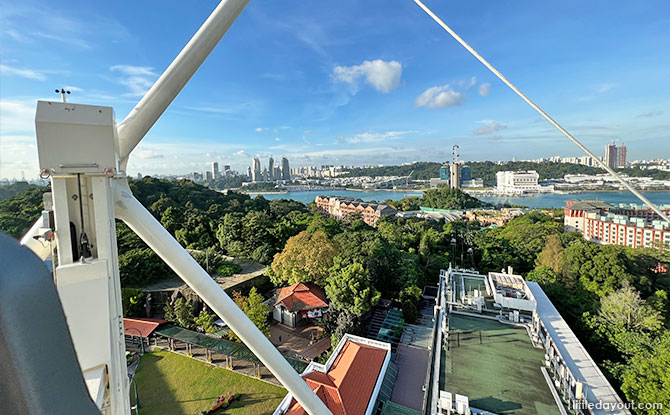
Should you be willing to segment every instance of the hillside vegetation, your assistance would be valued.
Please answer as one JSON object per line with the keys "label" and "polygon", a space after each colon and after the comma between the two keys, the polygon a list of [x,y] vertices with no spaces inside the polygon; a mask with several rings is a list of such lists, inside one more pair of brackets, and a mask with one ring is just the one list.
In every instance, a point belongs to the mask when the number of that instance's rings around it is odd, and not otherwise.
{"label": "hillside vegetation", "polygon": [[[335,344],[344,333],[364,334],[366,314],[380,298],[389,298],[402,308],[406,323],[416,319],[418,300],[423,286],[437,284],[439,272],[451,263],[475,268],[482,272],[497,271],[508,266],[540,284],[608,377],[629,402],[660,402],[670,408],[670,272],[670,249],[660,246],[654,249],[634,249],[620,246],[600,245],[584,240],[580,233],[565,233],[561,218],[540,212],[530,212],[500,227],[483,229],[478,222],[451,222],[383,217],[374,229],[354,215],[341,221],[326,216],[301,203],[288,200],[272,200],[233,193],[225,195],[187,181],[171,182],[146,177],[130,184],[138,198],[184,247],[209,252],[210,266],[215,269],[222,264],[211,264],[218,253],[247,258],[269,265],[268,275],[276,287],[303,281],[322,285],[331,303],[329,317],[322,325]],[[118,222],[118,243],[123,287],[141,286],[172,275],[163,262],[123,224]],[[0,203],[0,230],[18,235],[20,228],[28,226],[40,209],[42,189],[30,189]],[[437,188],[424,202],[438,207],[476,203],[450,188]],[[662,415],[663,411],[639,410],[638,414]],[[197,260],[204,263],[202,254]]]}

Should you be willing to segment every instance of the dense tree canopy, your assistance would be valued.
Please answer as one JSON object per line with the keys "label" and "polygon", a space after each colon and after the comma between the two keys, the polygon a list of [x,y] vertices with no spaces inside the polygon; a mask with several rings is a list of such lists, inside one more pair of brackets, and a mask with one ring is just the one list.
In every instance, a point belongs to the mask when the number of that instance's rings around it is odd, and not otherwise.
{"label": "dense tree canopy", "polygon": [[[213,273],[223,262],[221,254],[252,259],[271,266],[270,279],[277,286],[303,281],[316,283],[324,288],[332,306],[323,326],[335,341],[346,332],[357,333],[363,328],[363,317],[382,295],[402,308],[407,322],[417,317],[417,294],[423,286],[436,284],[440,270],[451,264],[477,268],[480,272],[495,271],[511,266],[530,280],[538,282],[616,387],[620,387],[628,400],[639,402],[657,401],[667,403],[670,312],[670,272],[670,248],[636,249],[613,245],[600,245],[584,240],[579,233],[565,233],[560,216],[529,212],[503,226],[483,228],[477,221],[439,221],[383,217],[374,229],[355,217],[339,222],[297,201],[269,200],[230,192],[225,195],[187,181],[171,181],[147,178],[130,183],[137,197],[183,246],[192,249],[194,258]],[[142,301],[134,287],[142,287],[175,274],[125,224],[117,221],[117,242],[126,313],[142,314]],[[0,201],[0,230],[19,238],[41,212],[42,194],[46,189],[31,186],[22,193]],[[186,327],[210,327],[211,315],[192,316],[192,306],[183,301],[166,310],[170,320]],[[437,188],[422,202],[441,208],[470,204],[469,196],[446,188]],[[262,329],[267,322],[267,308],[261,308],[263,298],[256,290],[247,297],[238,295],[236,300]],[[406,206],[414,208],[416,200],[409,200]],[[565,169],[566,164],[550,166]]]}
{"label": "dense tree canopy", "polygon": [[[0,230],[18,239],[22,237],[30,228],[39,216],[43,208],[43,201],[42,196],[44,192],[48,190],[46,187],[28,186],[23,192],[19,193],[0,201]],[[13,194],[13,190],[8,192]]]}
{"label": "dense tree canopy", "polygon": [[[269,311],[267,306],[263,304],[264,300],[263,296],[257,292],[256,287],[252,287],[247,296],[242,295],[241,293],[237,291],[233,293],[233,299],[238,306],[260,330],[265,336],[270,337],[270,327],[268,321],[268,315]],[[237,335],[230,329],[228,335],[231,340],[240,341]]]}
{"label": "dense tree canopy", "polygon": [[471,196],[459,189],[448,187],[450,186],[441,186],[435,189],[426,190],[420,202],[422,206],[441,209],[462,209],[479,208],[490,205]]}
{"label": "dense tree canopy", "polygon": [[330,270],[325,289],[330,301],[330,306],[340,311],[345,310],[357,316],[361,316],[377,303],[380,297],[380,293],[371,285],[368,279],[368,274],[363,265],[359,263],[354,263],[347,266],[337,262]]}
{"label": "dense tree canopy", "polygon": [[288,240],[284,249],[281,253],[276,254],[272,263],[272,273],[271,278],[275,285],[290,284],[301,282],[313,282],[323,287],[330,268],[333,264],[333,259],[337,252],[326,233],[322,231],[311,233],[304,231]]}

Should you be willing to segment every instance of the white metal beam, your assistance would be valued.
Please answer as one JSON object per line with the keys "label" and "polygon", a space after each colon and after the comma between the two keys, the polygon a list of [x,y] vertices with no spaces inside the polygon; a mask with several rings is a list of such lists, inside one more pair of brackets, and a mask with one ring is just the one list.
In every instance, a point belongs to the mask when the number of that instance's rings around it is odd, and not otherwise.
{"label": "white metal beam", "polygon": [[239,337],[273,374],[310,415],[332,415],[326,406],[265,336],[214,280],[172,236],[134,196],[124,180],[117,180],[114,184],[116,207],[116,216],[123,221],[186,282]]}
{"label": "white metal beam", "polygon": [[118,128],[120,164],[122,171],[126,169],[128,158],[132,151],[151,128],[200,66],[243,10],[250,0],[222,0],[198,31],[140,101],[130,112]]}

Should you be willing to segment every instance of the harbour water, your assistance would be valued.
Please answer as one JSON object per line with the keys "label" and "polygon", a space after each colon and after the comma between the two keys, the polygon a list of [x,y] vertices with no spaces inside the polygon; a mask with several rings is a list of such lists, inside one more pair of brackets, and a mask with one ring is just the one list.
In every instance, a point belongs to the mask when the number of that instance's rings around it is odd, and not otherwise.
{"label": "harbour water", "polygon": [[[531,196],[509,197],[482,197],[481,200],[495,204],[506,203],[534,208],[560,208],[565,206],[565,202],[570,199],[596,199],[612,204],[627,203],[641,204],[640,200],[629,192],[585,192],[587,193],[564,194],[545,193]],[[291,199],[305,203],[313,202],[317,195],[337,196],[358,198],[367,201],[375,201],[380,202],[388,199],[397,200],[407,197],[421,197],[422,193],[418,191],[410,191],[406,192],[382,190],[361,191],[343,190],[319,190],[317,191],[300,191],[284,193],[262,194],[263,197],[269,200],[276,199]],[[670,204],[670,192],[652,192],[644,195],[655,204]],[[250,194],[253,198],[259,194]]]}

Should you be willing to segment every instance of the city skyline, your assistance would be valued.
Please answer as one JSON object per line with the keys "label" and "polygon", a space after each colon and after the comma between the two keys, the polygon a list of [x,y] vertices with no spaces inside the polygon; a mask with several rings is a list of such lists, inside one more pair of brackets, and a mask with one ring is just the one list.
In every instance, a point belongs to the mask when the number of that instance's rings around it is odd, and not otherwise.
{"label": "city skyline", "polygon": [[[281,5],[251,3],[200,71],[132,156],[128,174],[176,174],[202,170],[215,161],[243,172],[251,155],[285,154],[295,166],[330,164],[357,165],[449,160],[451,144],[459,143],[465,160],[534,159],[543,155],[580,156],[579,151],[555,132],[445,34],[411,2],[359,4],[348,0],[327,8],[290,1]],[[665,3],[628,4],[615,8],[601,0],[587,4],[517,2],[513,6],[484,3],[428,4],[497,67],[599,156],[613,137],[629,145],[628,159],[670,158],[668,98],[662,91],[670,89],[667,77],[670,61],[662,46],[670,42],[670,26],[660,10]],[[113,106],[119,123],[198,27],[215,3],[199,3],[186,10],[181,4],[145,3],[129,7],[62,2],[57,9],[42,0],[14,4],[2,0],[3,63],[0,69],[0,177],[38,176],[33,122],[36,99],[60,100],[53,88],[71,89],[70,102]],[[624,27],[629,30],[591,30]],[[353,16],[376,16],[361,20]]]}

